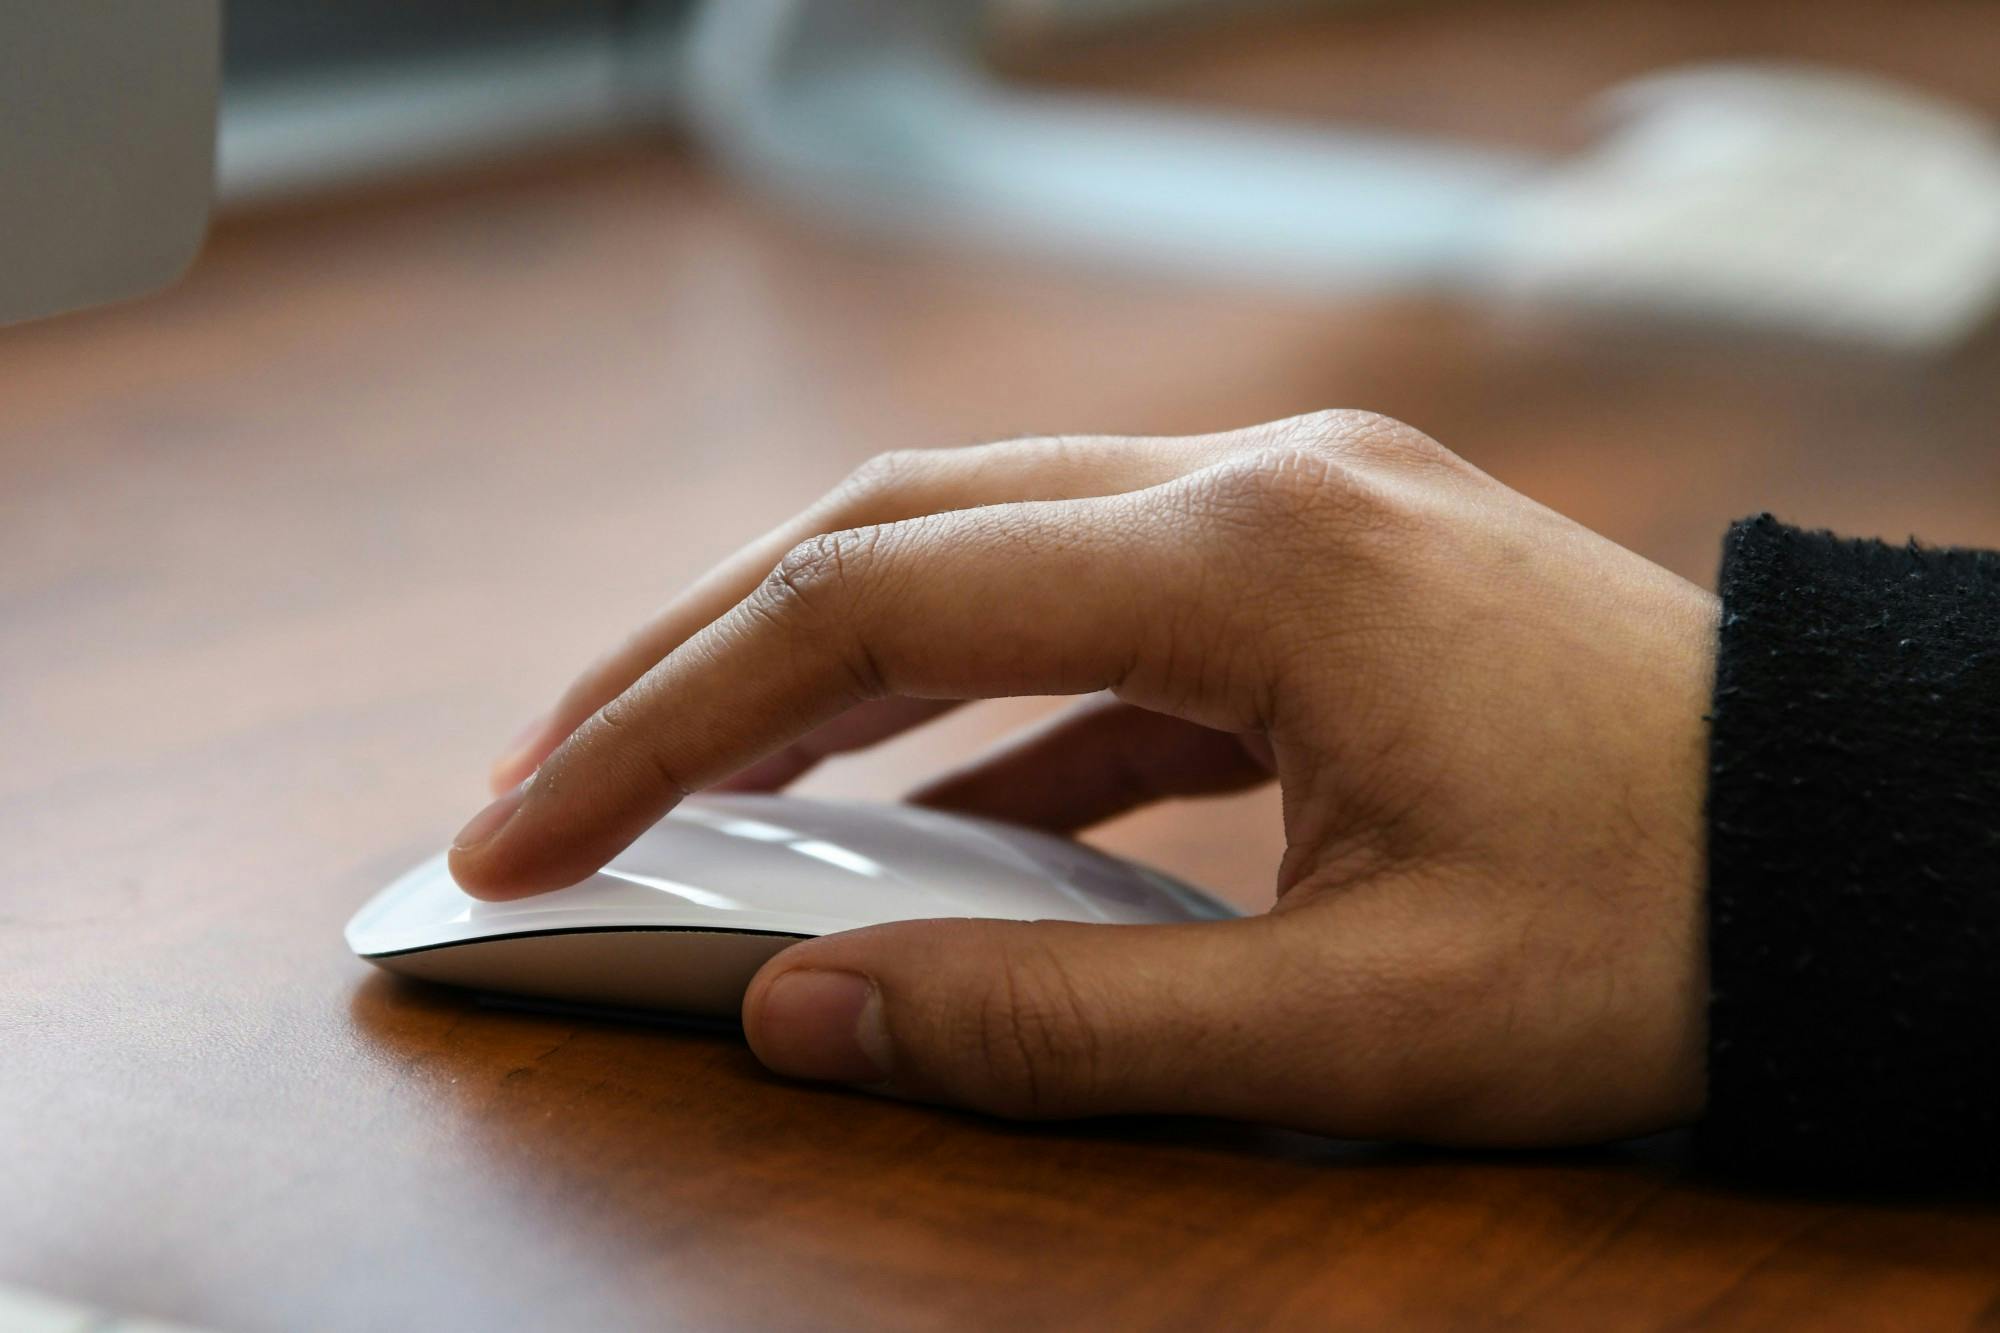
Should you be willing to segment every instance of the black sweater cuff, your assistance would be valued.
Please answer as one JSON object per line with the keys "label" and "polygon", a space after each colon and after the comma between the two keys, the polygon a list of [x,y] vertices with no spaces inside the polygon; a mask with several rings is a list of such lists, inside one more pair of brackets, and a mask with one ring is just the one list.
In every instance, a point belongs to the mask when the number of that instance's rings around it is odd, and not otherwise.
{"label": "black sweater cuff", "polygon": [[1766,516],[1734,525],[1725,543],[1721,580],[1723,616],[1713,718],[1709,804],[1709,947],[1711,970],[1709,1111],[1697,1139],[1712,1160],[1739,1173],[1901,1184],[2000,1181],[2000,555],[1846,540],[1789,528]]}

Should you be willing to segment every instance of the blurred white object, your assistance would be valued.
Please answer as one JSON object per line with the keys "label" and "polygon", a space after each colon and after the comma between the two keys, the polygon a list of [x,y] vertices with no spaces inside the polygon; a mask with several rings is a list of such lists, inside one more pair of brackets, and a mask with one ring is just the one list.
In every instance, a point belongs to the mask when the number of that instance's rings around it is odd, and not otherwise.
{"label": "blurred white object", "polygon": [[981,6],[971,0],[712,0],[695,17],[681,86],[696,124],[712,147],[735,167],[813,208],[916,234],[947,234],[1086,255],[1100,261],[1262,280],[1305,289],[1400,284],[1429,277],[1482,249],[1498,202],[1537,165],[1527,155],[1381,134],[1351,134],[1099,96],[1023,91],[994,80],[977,65]]}
{"label": "blurred white object", "polygon": [[137,1317],[122,1317],[104,1310],[79,1305],[21,1288],[0,1285],[0,1329],[8,1333],[199,1333],[190,1327]]}
{"label": "blurred white object", "polygon": [[1607,98],[1613,128],[1590,152],[1555,165],[1512,203],[1494,254],[1494,276],[1512,290],[1567,299],[1655,307],[1692,316],[1717,316],[1919,349],[1946,346],[1979,327],[2000,299],[2000,143],[1984,120],[1891,85],[1841,73],[1775,66],[1713,66],[1652,76]]}
{"label": "blurred white object", "polygon": [[1501,291],[1744,321],[1916,349],[1941,348],[1978,327],[2000,296],[2000,154],[1987,124],[1915,94],[1859,77],[1779,66],[1716,66],[1647,78],[1608,97],[1612,126],[1592,150],[1560,160],[1391,135],[1343,132],[1103,98],[1008,89],[977,66],[977,5],[967,0],[713,0],[696,13],[680,85],[697,128],[727,161],[815,209],[926,234],[945,232],[1084,255],[1099,261],[1267,281],[1298,292],[1415,285]]}

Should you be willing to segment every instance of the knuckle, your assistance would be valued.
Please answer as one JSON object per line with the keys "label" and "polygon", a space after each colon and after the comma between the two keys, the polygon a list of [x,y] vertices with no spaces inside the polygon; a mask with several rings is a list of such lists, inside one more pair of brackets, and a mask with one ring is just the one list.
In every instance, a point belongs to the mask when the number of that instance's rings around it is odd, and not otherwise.
{"label": "knuckle", "polygon": [[1360,464],[1414,467],[1457,465],[1457,457],[1425,433],[1393,417],[1360,409],[1332,409],[1314,412],[1272,424],[1268,429],[1271,442]]}
{"label": "knuckle", "polygon": [[851,472],[836,492],[849,502],[864,502],[898,494],[910,488],[929,471],[932,461],[932,452],[916,449],[897,449],[873,455]]}
{"label": "knuckle", "polygon": [[871,607],[864,604],[872,584],[882,581],[877,552],[885,540],[885,527],[871,526],[821,534],[795,545],[776,565],[757,592],[744,605],[745,612],[796,641],[813,643],[819,661],[837,663],[848,675],[854,701],[876,698],[889,692],[889,682],[865,627]]}
{"label": "knuckle", "polygon": [[1281,446],[1234,458],[1210,471],[1200,496],[1210,516],[1246,522],[1262,533],[1306,522],[1316,523],[1332,514],[1350,514],[1373,507],[1378,502],[1377,487],[1343,460],[1315,450]]}
{"label": "knuckle", "polygon": [[785,554],[767,577],[761,592],[767,610],[817,611],[850,596],[880,537],[877,528],[859,528],[820,534],[798,543]]}
{"label": "knuckle", "polygon": [[1058,435],[1035,435],[969,445],[953,451],[953,465],[968,482],[976,483],[988,477],[998,480],[1009,476],[1040,479],[1060,476],[1084,463],[1094,451],[1094,441],[1086,437]]}
{"label": "knuckle", "polygon": [[1000,448],[1028,459],[1041,466],[1058,468],[1084,460],[1101,449],[1101,443],[1091,438],[1068,435],[1040,435],[1013,440]]}

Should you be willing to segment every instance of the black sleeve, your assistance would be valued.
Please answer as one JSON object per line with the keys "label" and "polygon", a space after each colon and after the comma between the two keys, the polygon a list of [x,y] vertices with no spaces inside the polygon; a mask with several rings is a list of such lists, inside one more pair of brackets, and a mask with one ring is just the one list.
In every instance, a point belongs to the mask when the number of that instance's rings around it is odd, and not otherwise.
{"label": "black sleeve", "polygon": [[1766,516],[1734,525],[1725,542],[1721,579],[1723,614],[1713,716],[1709,802],[1710,1107],[1696,1138],[1710,1161],[1731,1171],[1799,1180],[1904,1185],[2000,1184],[2000,554],[1847,540],[1790,528]]}

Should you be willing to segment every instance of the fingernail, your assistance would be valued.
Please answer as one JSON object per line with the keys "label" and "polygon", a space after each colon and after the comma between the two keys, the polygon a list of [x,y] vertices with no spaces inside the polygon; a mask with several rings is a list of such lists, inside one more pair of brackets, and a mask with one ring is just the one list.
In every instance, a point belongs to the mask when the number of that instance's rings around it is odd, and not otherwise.
{"label": "fingernail", "polygon": [[525,797],[529,783],[524,781],[493,801],[480,811],[462,828],[453,841],[453,849],[462,850],[474,848],[492,839],[506,824],[519,809]]}
{"label": "fingernail", "polygon": [[887,1079],[891,1066],[889,1038],[883,1020],[880,993],[868,977],[845,971],[799,969],[780,974],[765,991],[757,1017],[757,1053],[772,1070],[795,1078],[863,1085],[880,1084]]}

